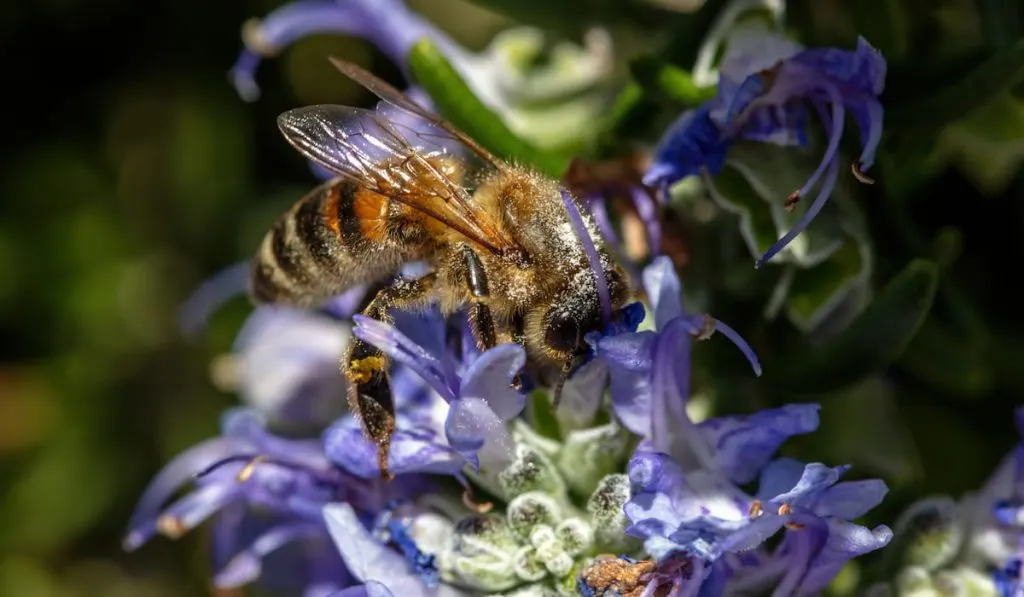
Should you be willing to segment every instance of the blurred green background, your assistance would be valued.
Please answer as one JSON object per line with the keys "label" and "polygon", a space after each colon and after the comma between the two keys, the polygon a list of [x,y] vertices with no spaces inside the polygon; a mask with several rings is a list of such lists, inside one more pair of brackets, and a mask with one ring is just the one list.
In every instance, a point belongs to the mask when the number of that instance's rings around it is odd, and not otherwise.
{"label": "blurred green background", "polygon": [[[289,107],[319,102],[361,104],[371,99],[334,72],[323,56],[342,55],[397,81],[398,70],[362,41],[324,36],[303,39],[259,71],[263,95],[257,103],[242,103],[226,79],[240,46],[240,24],[277,7],[279,2],[48,0],[4,5],[0,31],[6,117],[0,172],[0,505],[0,595],[21,597],[164,596],[208,594],[202,531],[174,543],[160,538],[133,555],[122,554],[119,540],[136,498],[151,476],[180,450],[216,432],[219,413],[235,400],[210,382],[210,362],[226,350],[249,308],[241,298],[215,317],[208,332],[187,340],[177,329],[178,308],[191,291],[211,274],[250,255],[270,222],[314,183],[305,162],[280,139],[274,118]],[[901,136],[878,163],[889,190],[871,191],[863,205],[878,254],[877,276],[884,281],[913,257],[937,257],[945,268],[935,312],[885,385],[858,388],[824,406],[829,460],[857,453],[862,431],[880,419],[891,422],[893,444],[881,449],[900,454],[902,470],[883,453],[874,474],[888,469],[896,479],[891,505],[877,515],[888,521],[911,496],[934,491],[961,492],[978,485],[1016,439],[1009,413],[1024,395],[1024,321],[1017,279],[1024,256],[1024,178],[1018,168],[1024,153],[1023,89],[1020,85],[977,104],[948,124]],[[931,65],[915,74],[937,86],[956,82],[983,57],[1020,40],[1019,29],[1007,38],[975,3],[906,0],[901,13],[873,19],[905,25],[909,37],[865,32],[874,44],[904,60],[891,63],[889,97],[907,98],[922,93],[903,76],[917,65],[906,46],[925,47]],[[479,48],[511,21],[461,0],[422,0],[409,3],[468,47]],[[844,3],[830,0],[794,14],[812,43],[850,42],[859,26],[833,17]]]}
{"label": "blurred green background", "polygon": [[[7,121],[0,175],[0,453],[0,595],[26,597],[206,595],[206,566],[199,532],[176,543],[158,539],[131,556],[121,552],[120,539],[135,501],[152,475],[182,449],[217,432],[219,413],[235,399],[210,383],[209,362],[229,347],[249,307],[239,298],[213,320],[213,328],[189,341],[177,329],[178,308],[196,286],[211,274],[250,255],[273,219],[315,182],[305,163],[280,137],[274,120],[280,111],[310,102],[367,103],[363,91],[347,83],[323,58],[329,54],[349,57],[396,80],[397,70],[361,41],[325,35],[302,40],[259,72],[264,96],[253,105],[242,102],[228,82],[227,73],[241,47],[239,32],[243,21],[272,11],[280,2],[60,0],[5,4],[0,25]],[[413,3],[469,47],[481,47],[506,20],[463,2],[444,0]]]}

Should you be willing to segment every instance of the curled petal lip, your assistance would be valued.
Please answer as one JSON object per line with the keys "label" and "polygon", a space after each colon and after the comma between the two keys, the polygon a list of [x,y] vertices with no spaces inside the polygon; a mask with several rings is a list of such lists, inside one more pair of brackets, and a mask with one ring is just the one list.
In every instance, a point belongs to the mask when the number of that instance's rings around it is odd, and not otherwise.
{"label": "curled petal lip", "polygon": [[225,459],[240,454],[257,452],[257,446],[251,442],[240,438],[217,437],[203,442],[185,451],[172,460],[151,482],[140,499],[130,520],[128,535],[125,541],[127,549],[135,549],[152,534],[143,532],[144,538],[139,533],[148,526],[155,524],[163,506],[172,495],[181,487],[192,480],[196,474]]}

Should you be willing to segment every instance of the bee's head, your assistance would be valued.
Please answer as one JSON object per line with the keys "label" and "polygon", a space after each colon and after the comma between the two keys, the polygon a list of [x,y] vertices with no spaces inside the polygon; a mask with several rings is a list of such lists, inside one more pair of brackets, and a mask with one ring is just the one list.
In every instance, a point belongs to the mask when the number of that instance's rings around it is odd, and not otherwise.
{"label": "bee's head", "polygon": [[[540,339],[543,352],[554,362],[567,362],[587,353],[589,349],[585,339],[589,333],[602,330],[609,324],[605,320],[601,304],[593,278],[593,271],[588,267],[569,280],[567,285],[543,306],[543,310],[536,314],[535,337]],[[608,266],[603,268],[613,312],[618,312],[628,299],[630,290],[625,274],[617,264],[609,260]]]}

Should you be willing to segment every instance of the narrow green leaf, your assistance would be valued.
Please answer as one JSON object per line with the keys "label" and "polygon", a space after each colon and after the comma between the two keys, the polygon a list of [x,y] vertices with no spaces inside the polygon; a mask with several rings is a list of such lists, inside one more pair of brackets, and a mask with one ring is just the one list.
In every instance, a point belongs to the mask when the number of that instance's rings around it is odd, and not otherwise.
{"label": "narrow green leaf", "polygon": [[478,99],[434,43],[425,37],[413,45],[408,57],[409,66],[417,82],[429,94],[440,114],[472,138],[503,158],[524,162],[551,176],[560,177],[568,166],[568,158],[541,150],[511,132],[499,116],[494,113]]}
{"label": "narrow green leaf", "polygon": [[[803,459],[815,458],[825,462],[840,462],[852,464],[861,474],[882,476],[891,483],[904,486],[919,480],[921,475],[920,456],[909,432],[907,423],[900,413],[897,391],[881,377],[873,376],[843,390],[819,398],[828,405],[820,411],[820,425],[816,433],[794,439],[791,446],[787,441],[788,455]],[[870,442],[864,441],[867,436],[872,437]]]}
{"label": "narrow green leaf", "polygon": [[[900,357],[923,323],[934,299],[938,282],[938,267],[931,261],[919,259],[912,262],[886,286],[847,328],[826,345],[795,358],[785,360],[776,364],[774,375],[768,370],[775,384],[793,392],[825,392],[844,388],[868,376],[882,371]],[[786,368],[783,362],[792,362],[792,366]]]}
{"label": "narrow green leaf", "polygon": [[752,255],[760,256],[778,239],[778,233],[771,212],[770,206],[760,198],[748,180],[735,168],[727,167],[715,178],[705,177],[712,199],[725,209],[738,215],[741,235],[750,249]]}
{"label": "narrow green leaf", "polygon": [[970,399],[980,397],[990,391],[995,380],[993,370],[996,364],[984,343],[978,339],[963,337],[940,324],[929,321],[924,324],[899,361],[901,367],[925,383],[948,394],[960,396]]}
{"label": "narrow green leaf", "polygon": [[635,81],[631,81],[626,84],[613,101],[607,116],[602,123],[599,137],[602,145],[614,152],[620,142],[621,138],[629,136],[644,127],[654,115],[656,107],[651,99],[645,97],[642,88]]}
{"label": "narrow green leaf", "polygon": [[652,56],[642,56],[630,62],[630,71],[633,77],[640,86],[646,90],[662,95],[667,98],[688,107],[695,107],[707,100],[715,98],[716,87],[698,87],[694,82],[690,73],[683,69],[664,62]]}
{"label": "narrow green leaf", "polygon": [[[740,231],[754,259],[758,258],[793,226],[806,208],[806,204],[789,213],[784,207],[784,201],[794,189],[800,188],[817,164],[814,155],[791,148],[782,148],[768,144],[743,142],[735,144],[730,150],[725,168],[712,182],[712,198],[724,208],[740,215]],[[827,259],[840,248],[847,233],[854,230],[860,218],[848,184],[839,184],[828,203],[811,225],[770,262],[773,266],[789,262],[802,268],[812,267]]]}
{"label": "narrow green leaf", "polygon": [[811,268],[795,270],[788,289],[788,295],[786,301],[787,315],[792,323],[802,331],[809,332],[813,330],[829,315],[856,289],[866,283],[871,270],[871,260],[870,249],[849,237],[842,246],[825,261]]}
{"label": "narrow green leaf", "polygon": [[979,64],[962,78],[940,90],[922,90],[917,98],[894,105],[887,113],[888,126],[901,132],[918,129],[938,129],[955,120],[961,118],[991,99],[995,94],[1012,87],[1024,78],[1024,39],[1019,39],[1015,43],[1004,48]]}

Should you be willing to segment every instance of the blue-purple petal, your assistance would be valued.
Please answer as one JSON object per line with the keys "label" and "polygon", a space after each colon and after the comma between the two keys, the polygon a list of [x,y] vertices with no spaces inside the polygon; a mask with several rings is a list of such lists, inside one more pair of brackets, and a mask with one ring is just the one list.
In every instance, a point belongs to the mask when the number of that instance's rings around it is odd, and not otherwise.
{"label": "blue-purple petal", "polygon": [[877,479],[864,480],[839,483],[826,490],[818,500],[814,507],[815,512],[823,516],[830,516],[845,520],[854,520],[862,516],[881,503],[888,491],[887,486],[884,481]]}
{"label": "blue-purple petal", "polygon": [[378,583],[392,593],[406,597],[428,597],[429,592],[416,576],[410,572],[403,556],[381,544],[365,528],[352,508],[346,503],[332,503],[324,507],[323,515],[332,538],[347,567],[357,579],[365,583]]}
{"label": "blue-purple petal", "polygon": [[226,438],[221,437],[207,440],[187,450],[176,457],[150,482],[139,501],[130,520],[127,534],[124,540],[125,548],[131,550],[138,548],[156,532],[156,520],[166,502],[185,484],[193,480],[195,475],[222,460],[239,454],[254,453],[257,447],[250,442],[236,438]]}
{"label": "blue-purple petal", "polygon": [[836,483],[844,470],[840,467],[832,468],[819,463],[811,463],[806,465],[800,478],[789,490],[769,498],[778,503],[791,503],[803,501],[805,497],[813,497]]}
{"label": "blue-purple petal", "polygon": [[477,453],[488,441],[498,441],[505,452],[511,453],[513,447],[503,422],[482,398],[461,398],[451,402],[445,426],[445,430],[448,443],[451,448],[460,453],[477,471],[480,465]]}
{"label": "blue-purple petal", "polygon": [[[436,474],[454,474],[460,470],[465,460],[442,440],[429,434],[399,429],[393,434],[389,460],[389,470],[396,475],[416,472]],[[331,461],[353,475],[367,479],[379,477],[380,473],[376,460],[377,446],[368,440],[357,422],[349,416],[331,425],[323,434],[324,451]]]}
{"label": "blue-purple petal", "polygon": [[600,338],[597,343],[597,355],[607,363],[609,368],[609,390],[611,395],[613,411],[622,424],[633,433],[644,436],[650,433],[651,425],[651,384],[652,350],[658,335],[653,332],[638,332]]}
{"label": "blue-purple petal", "polygon": [[764,502],[772,500],[777,496],[784,494],[796,486],[803,475],[806,464],[791,458],[779,458],[770,462],[761,470],[756,498]]}
{"label": "blue-purple petal", "polygon": [[518,344],[503,344],[490,349],[473,361],[463,373],[460,390],[461,399],[473,398],[483,400],[500,420],[506,421],[520,414],[525,406],[525,397],[518,391],[512,388],[511,384],[526,362],[526,351]]}
{"label": "blue-purple petal", "polygon": [[644,287],[654,313],[655,328],[661,329],[674,318],[684,316],[684,311],[682,301],[682,285],[676,272],[675,267],[670,258],[666,256],[660,256],[644,269],[642,275]]}
{"label": "blue-purple petal", "polygon": [[742,484],[752,481],[771,459],[783,443],[792,436],[809,433],[817,429],[819,424],[818,405],[810,404],[798,404],[760,411],[748,416],[712,418],[700,424],[700,429],[716,448],[719,464],[735,482]]}
{"label": "blue-purple petal", "polygon": [[323,529],[321,525],[305,522],[279,524],[264,532],[244,550],[236,554],[225,567],[217,571],[214,578],[214,584],[219,588],[236,588],[252,582],[262,575],[263,558],[292,542],[323,535]]}
{"label": "blue-purple petal", "polygon": [[835,577],[843,566],[851,559],[885,547],[891,541],[893,534],[889,527],[881,525],[872,529],[837,519],[833,519],[828,521],[828,536],[824,546],[818,551],[810,562],[808,569],[799,585],[797,595],[818,595]]}
{"label": "blue-purple petal", "polygon": [[713,175],[719,173],[724,165],[726,152],[731,143],[729,139],[723,137],[719,128],[709,117],[710,106],[706,104],[694,110],[686,112],[668,129],[655,151],[653,163],[642,179],[646,186],[664,188],[689,176],[698,174],[705,168]]}

